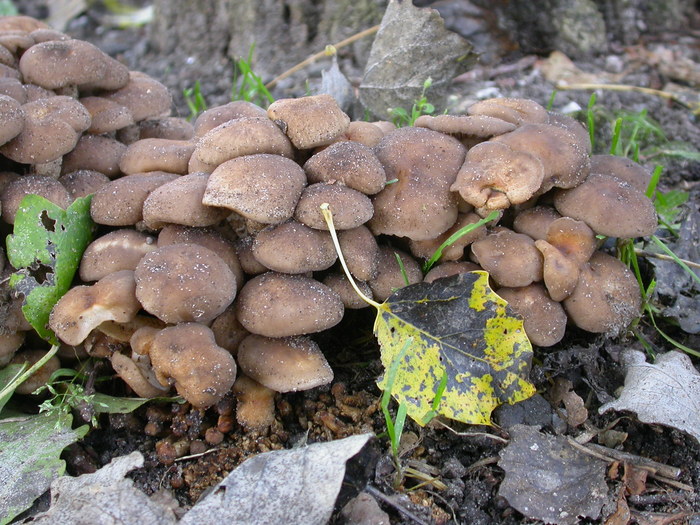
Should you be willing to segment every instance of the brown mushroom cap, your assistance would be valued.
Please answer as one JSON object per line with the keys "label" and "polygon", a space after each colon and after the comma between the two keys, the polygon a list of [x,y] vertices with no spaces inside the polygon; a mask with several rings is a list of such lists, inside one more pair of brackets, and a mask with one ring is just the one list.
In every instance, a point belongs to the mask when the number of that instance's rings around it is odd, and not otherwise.
{"label": "brown mushroom cap", "polygon": [[333,265],[337,257],[330,233],[310,228],[294,220],[290,220],[282,224],[270,226],[257,234],[252,248],[254,257],[262,264],[268,268],[277,272],[293,274],[324,270]]}
{"label": "brown mushroom cap", "polygon": [[[46,385],[49,381],[52,374],[60,368],[60,359],[55,355],[31,375],[15,389],[16,394],[29,395],[42,386]],[[27,369],[46,355],[46,350],[26,350],[16,354],[9,363],[14,364],[20,364],[27,363]]]}
{"label": "brown mushroom cap", "polygon": [[334,226],[338,230],[344,230],[356,228],[370,220],[374,212],[371,200],[363,193],[341,184],[323,183],[316,183],[306,187],[301,194],[293,217],[301,223],[312,228],[322,230],[328,230],[328,226],[321,211],[321,205],[325,203],[330,205],[330,209],[333,215]]}
{"label": "brown mushroom cap", "polygon": [[3,368],[10,363],[17,350],[21,347],[25,340],[25,331],[20,331],[18,332],[4,332],[0,333],[0,367]]}
{"label": "brown mushroom cap", "polygon": [[241,324],[236,317],[235,308],[232,304],[212,322],[211,329],[214,334],[217,345],[228,350],[231,354],[235,356],[241,341],[250,334]]}
{"label": "brown mushroom cap", "polygon": [[[412,255],[419,258],[429,259],[442,244],[451,236],[461,229],[471,224],[477,223],[482,218],[475,213],[458,214],[458,218],[454,225],[445,232],[434,239],[430,240],[418,241],[411,240],[409,244]],[[486,226],[482,225],[461,237],[443,250],[439,261],[455,261],[463,257],[465,247],[486,235]]]}
{"label": "brown mushroom cap", "polygon": [[342,111],[333,97],[327,94],[322,94],[294,99],[278,99],[268,107],[267,113],[268,117],[282,128],[297,149],[309,149],[329,144],[345,132],[349,125],[351,119]]}
{"label": "brown mushroom cap", "polygon": [[24,126],[24,112],[19,101],[6,95],[0,95],[0,145],[4,144],[17,136],[22,130]]}
{"label": "brown mushroom cap", "polygon": [[519,233],[526,234],[535,240],[546,239],[547,233],[552,222],[562,217],[555,209],[550,206],[536,206],[523,210],[518,213],[513,222],[513,230]]}
{"label": "brown mushroom cap", "polygon": [[135,122],[168,115],[172,105],[172,98],[167,88],[159,82],[145,74],[131,71],[129,75],[128,83],[119,89],[100,95],[129,109]]}
{"label": "brown mushroom cap", "polygon": [[385,136],[375,149],[375,153],[384,167],[388,181],[398,179],[396,183],[389,184],[373,198],[375,213],[368,225],[375,235],[386,234],[409,237],[414,240],[432,239],[444,232],[456,221],[458,212],[457,198],[449,191],[465,158],[465,148],[456,139],[429,129],[406,127],[394,131]]}
{"label": "brown mushroom cap", "polygon": [[[357,293],[345,274],[342,272],[339,271],[335,272],[331,272],[324,276],[322,283],[329,288],[338,294],[346,309],[361,309],[369,306],[369,303],[365,302]],[[371,298],[373,297],[373,293],[369,284],[363,281],[355,281],[355,283],[365,296]]]}
{"label": "brown mushroom cap", "polygon": [[611,176],[592,174],[583,183],[574,188],[557,192],[554,198],[555,207],[561,214],[585,222],[596,234],[624,238],[642,237],[653,234],[657,227],[657,218],[654,206],[650,199],[626,182]]}
{"label": "brown mushroom cap", "polygon": [[234,243],[235,250],[242,269],[248,275],[258,275],[269,271],[269,269],[260,263],[254,256],[252,250],[254,239],[253,235],[249,235],[238,239]]}
{"label": "brown mushroom cap", "polygon": [[139,139],[152,138],[157,138],[175,140],[191,140],[194,136],[194,127],[187,120],[181,117],[161,117],[142,121],[138,124],[139,128]]}
{"label": "brown mushroom cap", "polygon": [[343,141],[334,143],[312,156],[304,165],[309,183],[324,182],[339,182],[349,187],[368,195],[376,194],[386,186],[386,176],[383,167],[370,148],[362,144],[350,141]]}
{"label": "brown mushroom cap", "polygon": [[143,220],[143,203],[151,192],[158,187],[177,178],[178,175],[161,172],[152,172],[126,176],[112,181],[102,187],[95,193],[91,202],[91,217],[97,223],[112,226],[133,226]]}
{"label": "brown mushroom cap", "polygon": [[424,277],[424,282],[428,282],[430,283],[440,278],[447,277],[463,273],[474,271],[482,270],[477,264],[464,261],[447,261],[449,262],[442,263],[432,268]]}
{"label": "brown mushroom cap", "polygon": [[588,154],[591,155],[592,146],[590,142],[590,137],[588,129],[580,122],[571,116],[551,111],[548,111],[549,118],[547,122],[548,124],[564,128],[577,137],[578,143],[585,147]]}
{"label": "brown mushroom cap", "polygon": [[645,193],[651,180],[651,174],[640,165],[632,160],[625,157],[610,155],[593,155],[591,158],[591,173],[616,177],[626,182],[639,191]]}
{"label": "brown mushroom cap", "polygon": [[350,272],[353,276],[361,281],[367,281],[376,277],[378,271],[379,259],[379,247],[374,236],[366,226],[360,226],[353,229],[339,231],[337,235],[343,256]]}
{"label": "brown mushroom cap", "polygon": [[275,391],[244,375],[240,375],[236,380],[233,386],[232,391],[237,399],[236,414],[236,421],[248,430],[266,428],[274,423],[275,407],[274,401],[276,393]]}
{"label": "brown mushroom cap", "polygon": [[7,224],[14,224],[15,216],[24,197],[31,194],[42,196],[51,202],[64,209],[70,205],[71,200],[70,196],[64,186],[54,178],[48,176],[32,175],[25,175],[10,182],[5,186],[0,195],[2,218]]}
{"label": "brown mushroom cap", "polygon": [[196,408],[205,408],[217,403],[230,391],[235,379],[237,367],[230,353],[217,345],[212,331],[206,326],[196,323],[183,323],[163,329],[157,333],[150,348],[149,355],[159,381],[165,385],[173,381],[178,393]]}
{"label": "brown mushroom cap", "polygon": [[105,321],[111,320],[121,322],[127,322],[134,318],[141,307],[136,298],[135,289],[134,272],[130,270],[122,270],[108,275],[90,286],[77,286],[70,289],[56,304],[50,314],[49,325],[59,338],[67,344],[75,346],[83,342],[90,332],[100,324]]}
{"label": "brown mushroom cap", "polygon": [[541,254],[535,246],[534,240],[526,235],[516,233],[504,228],[475,242],[471,245],[472,251],[479,265],[490,274],[493,279],[501,286],[508,287],[524,287],[543,278],[543,259]]}
{"label": "brown mushroom cap", "polygon": [[91,116],[91,124],[87,131],[88,133],[99,134],[112,132],[133,124],[134,120],[130,112],[127,108],[107,99],[96,96],[87,96],[79,99],[79,102],[87,109]]}
{"label": "brown mushroom cap", "polygon": [[123,229],[110,232],[94,240],[85,250],[80,264],[79,273],[81,280],[86,282],[99,280],[114,272],[122,270],[134,270],[142,257],[156,249],[155,239],[141,232],[129,229]]}
{"label": "brown mushroom cap", "polygon": [[250,332],[268,337],[284,337],[318,332],[336,325],[342,319],[344,311],[343,303],[337,294],[321,283],[308,277],[270,272],[253,278],[244,285],[236,302],[236,312],[240,323]]}
{"label": "brown mushroom cap", "polygon": [[195,137],[201,137],[214,128],[224,123],[234,119],[250,117],[266,117],[267,113],[266,110],[248,101],[239,100],[230,102],[226,104],[210,108],[200,114],[196,119],[194,123]]}
{"label": "brown mushroom cap", "polygon": [[377,145],[384,135],[384,132],[379,127],[372,123],[361,121],[351,121],[344,134],[344,138],[347,140],[359,143],[372,148]]}
{"label": "brown mushroom cap", "polygon": [[544,167],[539,159],[525,151],[518,151],[505,144],[491,141],[479,143],[470,149],[453,185],[450,189],[458,192],[465,201],[477,208],[484,208],[489,210],[504,209],[514,204],[519,204],[528,200],[540,189],[544,176]]}
{"label": "brown mushroom cap", "polygon": [[226,263],[210,249],[194,244],[176,244],[168,246],[161,247],[143,257],[135,269],[136,295],[145,310],[167,323],[194,322],[209,323],[226,309],[232,302],[236,295],[236,278]]}
{"label": "brown mushroom cap", "polygon": [[66,174],[59,177],[58,180],[67,190],[72,200],[92,194],[111,181],[107,176],[99,172],[91,170],[78,170]]}
{"label": "brown mushroom cap", "polygon": [[238,361],[242,372],[247,376],[275,391],[282,392],[305,390],[329,383],[333,380],[333,373],[318,345],[308,337],[290,337],[275,339],[252,334],[241,342],[238,353]]}
{"label": "brown mushroom cap", "polygon": [[159,229],[168,223],[196,227],[203,227],[215,225],[230,215],[230,210],[203,205],[202,198],[206,189],[209,177],[209,173],[194,173],[177,178],[158,187],[151,192],[143,203],[143,220],[148,229]]}
{"label": "brown mushroom cap", "polygon": [[446,134],[454,136],[462,142],[466,147],[471,147],[492,137],[506,133],[515,129],[516,125],[501,119],[485,115],[440,115],[436,116],[422,115],[416,119],[414,125],[418,127],[423,127]]}
{"label": "brown mushroom cap", "polygon": [[[419,265],[412,256],[400,250],[385,246],[380,246],[379,249],[380,254],[378,266],[378,271],[376,277],[368,281],[376,301],[384,301],[395,291],[408,285],[418,283],[422,281],[423,277],[421,269]],[[405,278],[397,259],[397,255],[401,260],[404,267],[406,277]]]}
{"label": "brown mushroom cap", "polygon": [[579,328],[591,332],[617,335],[627,328],[632,321],[640,315],[641,297],[639,286],[632,272],[620,260],[601,252],[596,252],[582,268],[576,288],[572,294],[562,302],[569,317]]}
{"label": "brown mushroom cap", "polygon": [[127,146],[112,138],[96,135],[84,134],[79,139],[72,151],[71,151],[63,157],[62,169],[62,173],[68,173],[79,170],[92,170],[102,173],[111,179],[113,179],[120,175],[119,164],[119,160]]}
{"label": "brown mushroom cap", "polygon": [[548,120],[548,114],[545,108],[533,100],[520,98],[491,98],[474,103],[468,109],[468,115],[485,115],[504,120],[519,126],[528,123],[546,123]]}
{"label": "brown mushroom cap", "polygon": [[276,224],[291,218],[306,182],[306,176],[301,167],[293,161],[279,155],[259,154],[234,158],[218,166],[211,175],[202,200],[202,204],[228,208],[246,217],[265,224]]}
{"label": "brown mushroom cap", "polygon": [[560,303],[553,300],[549,297],[544,287],[539,282],[522,288],[500,288],[496,293],[506,300],[516,313],[523,317],[525,331],[532,344],[543,347],[549,347],[559,342],[564,337],[567,321],[566,313]]}
{"label": "brown mushroom cap", "polygon": [[151,138],[153,139],[142,139],[132,143],[127,147],[119,161],[120,170],[126,175],[137,173],[153,171],[163,171],[171,173],[184,174],[188,173],[188,163],[194,149],[194,144],[189,141],[162,139]]}
{"label": "brown mushroom cap", "polygon": [[0,93],[16,100],[19,104],[23,104],[27,102],[27,95],[25,86],[19,79],[8,77],[2,77],[0,80]]}
{"label": "brown mushroom cap", "polygon": [[153,398],[166,395],[169,389],[157,383],[151,382],[145,374],[145,370],[133,359],[119,352],[114,352],[110,357],[112,367],[122,380],[127,383],[137,396],[143,398]]}

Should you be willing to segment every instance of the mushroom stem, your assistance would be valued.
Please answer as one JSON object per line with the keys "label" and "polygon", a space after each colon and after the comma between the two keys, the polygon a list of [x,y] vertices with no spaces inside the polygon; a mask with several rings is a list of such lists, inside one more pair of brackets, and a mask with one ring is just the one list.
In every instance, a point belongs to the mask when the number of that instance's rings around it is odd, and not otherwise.
{"label": "mushroom stem", "polygon": [[59,345],[53,345],[46,354],[29,368],[17,374],[10,383],[5,386],[0,392],[0,406],[4,405],[4,402],[11,396],[15,389],[53,357],[59,349]]}
{"label": "mushroom stem", "polygon": [[366,302],[375,308],[379,309],[381,305],[364,294],[357,285],[348,268],[340,247],[333,221],[333,216],[328,203],[324,203],[320,205],[321,212],[327,225],[333,241],[334,246],[344,271],[355,292]]}

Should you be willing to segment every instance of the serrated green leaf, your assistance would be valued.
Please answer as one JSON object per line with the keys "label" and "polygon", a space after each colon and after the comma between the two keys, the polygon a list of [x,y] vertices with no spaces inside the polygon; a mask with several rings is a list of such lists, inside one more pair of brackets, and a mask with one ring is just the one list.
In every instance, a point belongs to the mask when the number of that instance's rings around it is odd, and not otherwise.
{"label": "serrated green leaf", "polygon": [[[522,320],[515,316],[504,301],[488,286],[488,273],[480,271],[462,274],[430,283],[420,283],[397,290],[385,303],[379,305],[374,330],[381,346],[381,360],[387,371],[409,338],[414,338],[410,349],[400,357],[391,395],[401,404],[407,405],[407,414],[420,424],[424,424],[434,413],[434,400],[445,374],[447,379],[437,413],[468,424],[490,424],[491,411],[501,404],[518,402],[535,394],[535,388],[528,380],[532,356],[532,347],[524,331]],[[385,377],[377,381],[380,388],[385,388]]]}
{"label": "serrated green leaf", "polygon": [[0,420],[0,525],[8,523],[16,516],[30,506],[34,500],[47,490],[52,480],[65,472],[65,462],[60,459],[60,454],[65,447],[81,438],[86,434],[88,427],[84,426],[77,429],[71,429],[72,416],[59,412],[55,412],[31,416]]}
{"label": "serrated green leaf", "polygon": [[25,297],[22,310],[26,318],[39,335],[53,344],[58,344],[57,338],[48,326],[49,315],[56,302],[68,291],[84,251],[92,237],[93,223],[90,216],[91,195],[77,199],[65,210],[38,195],[28,195],[22,199],[15,219],[14,233],[7,238],[7,255],[11,265],[18,270],[10,277],[10,286]]}

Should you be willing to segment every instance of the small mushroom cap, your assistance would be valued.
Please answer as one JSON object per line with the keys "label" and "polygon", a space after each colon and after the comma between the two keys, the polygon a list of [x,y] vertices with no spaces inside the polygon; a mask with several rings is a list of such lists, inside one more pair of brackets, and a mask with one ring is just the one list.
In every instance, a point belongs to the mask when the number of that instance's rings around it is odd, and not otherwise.
{"label": "small mushroom cap", "polygon": [[[423,277],[421,269],[419,265],[412,256],[400,250],[385,246],[379,246],[380,255],[377,274],[375,278],[368,281],[376,301],[384,301],[395,291],[408,285],[418,283],[422,281]],[[397,259],[397,255],[401,260],[405,271],[405,278]]]}
{"label": "small mushroom cap", "polygon": [[541,347],[549,347],[559,342],[564,337],[567,321],[566,313],[560,303],[551,299],[542,284],[536,283],[525,287],[517,288],[500,288],[497,293],[506,300],[516,313],[523,317],[525,332],[532,343]]}
{"label": "small mushroom cap", "polygon": [[129,109],[135,122],[168,115],[171,111],[172,99],[168,90],[164,85],[147,75],[136,72],[129,72],[128,83],[120,88],[100,95]]}
{"label": "small mushroom cap", "polygon": [[590,141],[590,135],[588,129],[580,122],[571,116],[551,111],[548,111],[549,116],[548,120],[548,124],[564,128],[577,137],[578,143],[585,147],[588,154],[590,155],[592,148]]}
{"label": "small mushroom cap", "polygon": [[561,214],[585,222],[592,230],[598,234],[614,237],[627,238],[641,237],[653,234],[657,227],[657,218],[654,206],[649,198],[628,183],[611,176],[592,174],[583,183],[574,188],[557,192],[554,198],[554,205]]}
{"label": "small mushroom cap", "polygon": [[64,343],[76,346],[84,341],[90,332],[103,322],[110,320],[121,322],[127,322],[133,319],[141,308],[135,294],[134,272],[130,270],[123,270],[109,274],[90,286],[77,286],[70,289],[56,304],[52,310],[49,319],[49,326]]}
{"label": "small mushroom cap", "polygon": [[223,235],[213,229],[185,227],[180,225],[171,225],[164,226],[158,236],[158,247],[184,243],[200,245],[211,250],[219,256],[229,267],[236,277],[237,287],[239,289],[243,286],[244,278],[244,274],[234,247]]}
{"label": "small mushroom cap", "polygon": [[139,124],[139,139],[152,138],[157,138],[175,140],[191,140],[194,136],[194,127],[187,120],[181,117],[162,117],[141,121]]}
{"label": "small mushroom cap", "polygon": [[341,249],[350,273],[357,279],[361,281],[367,281],[376,277],[378,271],[379,261],[379,247],[374,236],[366,226],[360,226],[353,229],[339,231],[337,235]]}
{"label": "small mushroom cap", "polygon": [[466,149],[454,138],[428,129],[408,127],[395,130],[384,137],[375,149],[375,153],[384,167],[387,181],[398,179],[395,183],[389,184],[373,198],[375,213],[368,226],[375,235],[384,234],[409,237],[414,240],[423,240],[435,238],[453,225],[457,218],[458,210],[457,199],[450,189],[464,160]]}
{"label": "small mushroom cap", "polygon": [[249,235],[238,239],[234,243],[235,250],[242,269],[248,275],[258,275],[269,271],[269,269],[260,263],[254,256],[252,250],[254,239],[253,235]]}
{"label": "small mushroom cap", "polygon": [[217,345],[212,331],[206,326],[196,323],[183,323],[162,329],[155,337],[151,346],[149,355],[158,379],[166,385],[173,380],[178,393],[196,408],[206,408],[220,401],[231,389],[234,383],[237,369],[235,361],[229,352]]}
{"label": "small mushroom cap", "polygon": [[0,32],[9,34],[16,33],[26,34],[38,29],[50,29],[49,25],[32,17],[24,15],[18,15],[14,16],[5,16],[0,19]]}
{"label": "small mushroom cap", "polygon": [[309,149],[329,144],[345,132],[349,125],[351,119],[342,111],[333,97],[327,94],[321,94],[293,99],[280,99],[274,102],[268,107],[267,114],[270,119],[281,126],[295,147],[299,149]]}
{"label": "small mushroom cap", "polygon": [[25,175],[12,181],[5,186],[0,195],[2,218],[7,224],[14,224],[16,214],[24,197],[31,194],[39,195],[45,198],[51,202],[64,209],[70,205],[71,199],[69,193],[62,184],[52,177],[37,175]]}
{"label": "small mushroom cap", "polygon": [[339,182],[349,187],[368,195],[376,194],[386,186],[386,176],[383,167],[371,149],[365,145],[350,141],[343,141],[334,143],[312,156],[304,165],[309,183],[324,182]]}
{"label": "small mushroom cap", "polygon": [[269,272],[253,278],[244,285],[236,302],[236,312],[240,323],[250,332],[268,337],[284,337],[318,332],[335,326],[342,319],[344,311],[343,303],[338,295],[320,282],[305,276],[281,274],[276,272]]}
{"label": "small mushroom cap", "polygon": [[532,238],[503,228],[495,233],[491,233],[482,239],[478,240],[471,245],[472,251],[479,265],[490,274],[493,279],[501,286],[508,287],[524,287],[543,278],[543,259]]}
{"label": "small mushroom cap", "polygon": [[0,80],[0,93],[16,100],[19,104],[23,104],[27,102],[27,95],[25,86],[19,79],[8,77],[2,77]]}
{"label": "small mushroom cap", "polygon": [[270,154],[293,158],[293,149],[289,140],[275,124],[264,117],[246,117],[229,120],[210,130],[200,138],[192,156],[193,160],[215,167],[231,159],[248,155],[263,154]]}
{"label": "small mushroom cap", "polygon": [[127,146],[112,138],[104,136],[84,134],[78,140],[74,148],[63,157],[62,169],[62,173],[68,173],[79,170],[93,170],[102,173],[111,179],[115,178],[121,174],[119,167],[119,160]]}
{"label": "small mushroom cap", "polygon": [[234,394],[237,399],[236,416],[238,423],[248,430],[261,429],[268,427],[274,423],[275,417],[275,405],[274,401],[276,393],[275,391],[244,375],[240,375],[236,380],[232,389]]}
{"label": "small mushroom cap", "polygon": [[266,110],[248,101],[239,100],[230,102],[226,104],[210,108],[200,114],[196,119],[194,125],[195,137],[201,137],[214,128],[224,123],[234,119],[250,117],[266,117],[267,113]]}
{"label": "small mushroom cap", "polygon": [[464,261],[447,261],[449,262],[442,263],[432,268],[424,277],[424,282],[433,282],[438,279],[468,272],[481,270],[481,268],[476,264]]}
{"label": "small mushroom cap", "polygon": [[301,194],[293,217],[301,223],[312,228],[322,230],[329,230],[321,211],[321,205],[325,203],[329,204],[336,230],[344,230],[356,228],[370,220],[374,212],[372,202],[366,195],[343,184],[317,183],[306,187]]}
{"label": "small mushroom cap", "polygon": [[0,333],[0,368],[3,368],[8,365],[18,349],[21,347],[25,340],[25,331],[19,331],[17,332]]}
{"label": "small mushroom cap", "polygon": [[91,116],[91,124],[87,131],[89,133],[96,134],[109,133],[133,124],[134,120],[128,108],[120,105],[113,101],[97,96],[87,96],[79,99],[79,102],[87,109]]}
{"label": "small mushroom cap", "polygon": [[131,358],[119,352],[114,352],[110,357],[112,367],[124,382],[127,383],[137,396],[143,398],[153,398],[166,395],[169,389],[158,384],[152,384],[144,374],[138,364]]}
{"label": "small mushroom cap", "polygon": [[632,272],[620,260],[601,252],[596,252],[582,268],[576,288],[572,294],[562,302],[569,317],[578,327],[590,332],[617,335],[627,328],[632,321],[640,315],[641,297],[639,286]]}
{"label": "small mushroom cap", "polygon": [[306,390],[330,383],[333,378],[333,373],[318,345],[307,337],[291,337],[275,339],[252,334],[241,342],[238,353],[238,360],[242,373],[274,391],[283,392]]}
{"label": "small mushroom cap", "polygon": [[58,180],[67,190],[72,200],[92,194],[111,181],[107,176],[99,172],[92,170],[77,170],[60,176]]}
{"label": "small mushroom cap", "polygon": [[[345,274],[341,272],[330,272],[322,279],[322,283],[338,294],[346,309],[361,309],[369,306],[369,303],[365,302],[357,293]],[[365,296],[371,298],[373,297],[373,293],[369,284],[363,281],[356,281],[355,283]]]}
{"label": "small mushroom cap", "polygon": [[178,179],[178,175],[161,172],[152,172],[150,173],[134,174],[114,180],[102,187],[95,193],[91,202],[91,217],[97,223],[112,226],[133,226],[143,220],[143,204],[150,193],[158,187],[166,183]]}
{"label": "small mushroom cap", "polygon": [[359,143],[372,148],[377,145],[384,135],[384,132],[379,127],[372,123],[361,121],[351,121],[344,134],[344,138],[347,140]]}
{"label": "small mushroom cap", "polygon": [[651,180],[651,174],[640,165],[632,160],[625,157],[610,155],[593,155],[591,158],[591,173],[616,177],[626,182],[642,193],[645,193]]}
{"label": "small mushroom cap", "polygon": [[[60,361],[58,357],[54,355],[43,365],[31,375],[15,389],[16,394],[29,395],[42,386],[46,385],[49,381],[52,374],[60,368]],[[46,350],[26,350],[16,354],[9,363],[12,364],[20,364],[27,363],[27,369],[45,356]]]}
{"label": "small mushroom cap", "polygon": [[467,152],[466,159],[450,189],[458,192],[465,201],[477,208],[484,208],[488,210],[505,209],[514,204],[523,203],[529,199],[539,190],[544,178],[544,168],[542,162],[536,157],[525,151],[516,150],[505,144],[488,141],[476,145]]}
{"label": "small mushroom cap", "polygon": [[194,322],[209,323],[226,309],[232,302],[236,295],[236,277],[225,262],[211,250],[195,244],[176,244],[168,246],[161,247],[143,257],[135,269],[136,295],[145,310],[167,323]]}
{"label": "small mushroom cap", "polygon": [[217,345],[228,350],[231,354],[235,356],[241,341],[250,333],[241,325],[236,316],[235,307],[232,305],[216,318],[211,325],[211,329],[214,334]]}
{"label": "small mushroom cap", "polygon": [[423,127],[446,134],[454,136],[464,143],[466,147],[471,147],[492,137],[506,133],[516,129],[516,125],[501,119],[485,115],[440,115],[436,116],[422,115],[416,119],[414,125],[418,127]]}
{"label": "small mushroom cap", "polygon": [[520,211],[515,218],[513,222],[513,230],[519,233],[525,234],[536,240],[545,240],[551,223],[562,216],[552,207],[540,205]]}
{"label": "small mushroom cap", "polygon": [[114,272],[122,270],[134,270],[142,257],[156,249],[155,238],[131,229],[120,229],[108,233],[94,240],[85,250],[80,264],[79,273],[81,280],[86,282],[99,280]]}
{"label": "small mushroom cap", "polygon": [[504,120],[519,126],[528,123],[546,123],[548,120],[548,114],[545,108],[533,100],[520,98],[492,98],[476,102],[468,108],[468,115],[485,115]]}
{"label": "small mushroom cap", "polygon": [[168,223],[196,227],[205,227],[217,224],[231,214],[229,210],[202,204],[202,198],[206,189],[209,177],[209,173],[195,173],[179,177],[156,188],[148,195],[143,204],[143,220],[148,229],[159,229]]}
{"label": "small mushroom cap", "polygon": [[0,95],[0,145],[4,144],[17,136],[23,129],[25,121],[24,116],[24,112],[19,101],[6,95]]}
{"label": "small mushroom cap", "polygon": [[302,168],[293,161],[279,155],[259,154],[238,157],[225,162],[216,168],[211,175],[202,201],[204,205],[228,208],[247,218],[266,224],[274,224],[283,222],[291,218],[306,182],[306,176]]}
{"label": "small mushroom cap", "polygon": [[277,272],[293,274],[324,270],[330,268],[338,258],[330,234],[327,232],[310,228],[294,220],[291,220],[281,224],[271,226],[261,231],[256,235],[253,245],[253,255],[259,262],[268,268]]}
{"label": "small mushroom cap", "polygon": [[[477,223],[482,218],[475,213],[458,214],[458,218],[454,225],[445,232],[432,240],[418,241],[411,240],[409,244],[412,255],[419,258],[429,259],[442,244],[451,236],[461,229],[471,224]],[[439,261],[455,261],[463,257],[465,247],[486,235],[486,227],[483,225],[462,236],[442,251]]]}
{"label": "small mushroom cap", "polygon": [[138,140],[127,147],[119,161],[120,170],[127,175],[136,173],[154,171],[163,171],[171,173],[184,174],[188,173],[188,163],[194,149],[194,144],[188,141],[152,138]]}

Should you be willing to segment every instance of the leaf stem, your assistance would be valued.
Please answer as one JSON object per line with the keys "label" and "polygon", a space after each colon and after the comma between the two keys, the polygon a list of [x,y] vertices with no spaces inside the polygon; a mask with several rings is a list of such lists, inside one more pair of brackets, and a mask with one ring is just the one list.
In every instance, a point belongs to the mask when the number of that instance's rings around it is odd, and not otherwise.
{"label": "leaf stem", "polygon": [[53,357],[57,352],[59,348],[59,345],[52,345],[48,352],[39,360],[22,373],[17,376],[7,385],[0,392],[0,404],[2,404],[2,400],[10,396],[16,388]]}

